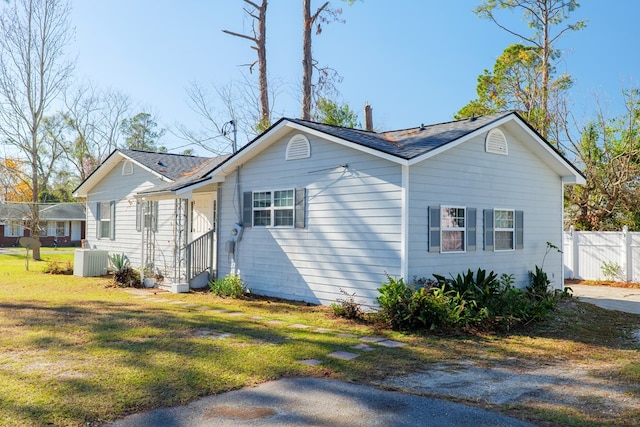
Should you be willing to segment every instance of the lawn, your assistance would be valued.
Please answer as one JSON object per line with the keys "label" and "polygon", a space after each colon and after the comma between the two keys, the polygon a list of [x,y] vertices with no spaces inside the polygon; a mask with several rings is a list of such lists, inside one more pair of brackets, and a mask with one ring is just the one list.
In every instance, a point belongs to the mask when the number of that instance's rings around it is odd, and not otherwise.
{"label": "lawn", "polygon": [[[108,278],[87,278],[43,274],[48,259],[71,260],[73,255],[54,252],[43,254],[44,262],[31,262],[26,272],[24,253],[0,256],[0,426],[93,426],[133,412],[186,403],[200,397],[287,376],[319,376],[366,383],[414,371],[442,361],[473,360],[488,364],[519,363],[523,366],[542,365],[555,361],[596,365],[604,360],[611,369],[602,372],[612,383],[628,387],[636,383],[635,397],[640,397],[640,347],[630,339],[630,331],[640,328],[640,317],[601,310],[571,300],[548,321],[508,335],[469,336],[405,335],[368,324],[358,324],[332,317],[330,309],[265,299],[232,300],[218,298],[209,293],[143,295],[113,286]],[[581,412],[560,403],[556,405],[503,405],[490,408],[544,425],[634,425],[640,417],[638,409],[621,410],[613,414]],[[362,351],[359,358],[347,362],[326,356],[335,350],[349,350],[360,342],[359,337],[378,335],[408,344],[403,347]],[[299,360],[320,359],[321,365],[309,366]]]}

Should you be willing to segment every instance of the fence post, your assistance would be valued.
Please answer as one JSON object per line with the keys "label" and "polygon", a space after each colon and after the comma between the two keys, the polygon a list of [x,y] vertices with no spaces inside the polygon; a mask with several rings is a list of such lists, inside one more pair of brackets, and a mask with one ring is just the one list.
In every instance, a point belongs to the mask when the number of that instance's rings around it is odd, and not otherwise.
{"label": "fence post", "polygon": [[627,282],[630,282],[632,274],[631,267],[631,263],[629,262],[630,246],[630,236],[628,232],[628,227],[625,225],[622,230],[622,245],[621,262],[622,266],[621,268],[624,273],[624,277]]}

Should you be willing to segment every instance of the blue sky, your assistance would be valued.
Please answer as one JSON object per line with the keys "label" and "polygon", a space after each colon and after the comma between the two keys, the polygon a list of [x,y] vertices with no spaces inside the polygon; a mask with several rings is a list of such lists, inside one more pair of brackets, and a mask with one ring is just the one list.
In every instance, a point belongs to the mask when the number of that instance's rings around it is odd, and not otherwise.
{"label": "blue sky", "polygon": [[[361,116],[365,101],[372,105],[375,128],[398,129],[451,120],[454,113],[475,96],[476,78],[486,69],[491,69],[504,48],[519,40],[471,12],[481,0],[358,0],[350,8],[345,2],[333,0],[332,5],[342,7],[345,24],[330,23],[314,41],[314,53],[317,60],[336,69],[344,77],[339,87],[343,101]],[[140,110],[152,111],[163,128],[171,128],[177,122],[198,128],[198,118],[187,106],[185,89],[192,81],[207,86],[241,80],[247,64],[256,58],[250,42],[224,34],[221,30],[248,31],[250,23],[242,13],[242,0],[194,0],[179,2],[172,0],[72,0],[72,21],[76,31],[76,42],[69,51],[78,57],[76,72],[77,80],[89,79],[100,87],[117,89],[129,95]],[[556,46],[564,52],[557,70],[571,73],[576,83],[571,95],[575,117],[584,121],[594,114],[597,98],[611,116],[622,111],[620,90],[638,86],[640,60],[638,56],[636,21],[640,13],[640,2],[632,0],[584,0],[569,20],[588,19],[587,29],[565,35]],[[274,118],[300,116],[300,107],[302,2],[298,0],[270,0],[267,22],[267,47],[269,75],[282,84],[276,101]],[[500,16],[527,32],[520,16],[503,12]],[[168,133],[161,142],[170,149],[184,144]]]}

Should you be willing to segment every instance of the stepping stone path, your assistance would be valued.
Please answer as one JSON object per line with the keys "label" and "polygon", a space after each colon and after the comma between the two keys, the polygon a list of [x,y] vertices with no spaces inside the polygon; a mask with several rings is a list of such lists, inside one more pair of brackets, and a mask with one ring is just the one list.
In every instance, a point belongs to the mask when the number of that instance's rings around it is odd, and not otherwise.
{"label": "stepping stone path", "polygon": [[[362,342],[349,348],[363,352],[376,351],[376,347],[399,348],[407,345],[406,343],[375,336],[368,336],[360,337],[357,335],[349,333],[337,333],[336,336],[342,338],[356,338]],[[194,308],[199,311],[209,310],[213,313],[218,314],[225,314],[229,316],[245,316],[244,312],[231,312],[225,309],[215,309],[205,306],[199,306],[196,304],[190,304],[183,301],[171,301],[161,298],[157,298],[155,294],[139,292],[129,291],[129,293],[133,294],[132,298],[150,301],[151,302],[165,302],[171,304],[180,305],[186,308]],[[205,337],[215,339],[224,339],[233,335],[231,333],[206,330],[200,330],[195,332],[194,336],[199,337]],[[361,355],[360,353],[354,353],[346,351],[335,351],[326,355],[329,357],[346,361],[355,359]],[[297,361],[303,364],[310,366],[316,366],[322,364],[322,361],[317,359],[303,359]],[[288,328],[297,329],[307,329],[311,326],[297,323],[298,324],[290,324]],[[314,328],[312,332],[326,334],[335,332],[325,328]],[[267,320],[266,324],[279,325],[287,323],[280,320]],[[256,315],[249,318],[256,320],[261,320],[265,317]],[[287,336],[285,340],[291,339]]]}

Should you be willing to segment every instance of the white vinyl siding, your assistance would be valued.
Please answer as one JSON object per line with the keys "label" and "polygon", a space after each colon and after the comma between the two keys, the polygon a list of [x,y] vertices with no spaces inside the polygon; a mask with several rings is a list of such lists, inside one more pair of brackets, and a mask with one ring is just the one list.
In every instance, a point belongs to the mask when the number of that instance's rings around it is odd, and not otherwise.
{"label": "white vinyl siding", "polygon": [[[122,164],[118,164],[99,184],[90,190],[87,199],[87,218],[86,231],[87,247],[106,250],[112,253],[124,253],[129,257],[132,267],[137,268],[142,264],[141,257],[141,233],[137,231],[138,222],[137,211],[137,202],[134,194],[157,185],[158,181],[157,177],[149,172],[134,165],[134,175],[122,176]],[[173,248],[175,221],[175,200],[161,200],[157,202],[158,208],[157,216],[158,220],[157,229],[155,233],[155,258],[161,265],[155,266],[166,272],[173,268]],[[96,225],[97,203],[115,201],[115,239],[98,239]]]}
{"label": "white vinyl siding", "polygon": [[[408,247],[409,261],[407,277],[429,277],[433,274],[448,275],[481,268],[498,273],[513,274],[518,286],[527,285],[529,278],[529,272],[542,262],[548,241],[557,246],[561,243],[562,229],[561,219],[563,206],[561,178],[504,127],[503,131],[509,143],[509,156],[497,156],[485,151],[485,134],[480,135],[441,154],[411,166],[409,173],[409,191],[408,202],[409,216]],[[477,241],[478,247],[482,249],[485,241],[483,211],[504,207],[512,208],[516,214],[526,212],[526,225],[518,230],[516,225],[516,251],[477,250],[460,253],[433,253],[429,239],[429,217],[427,213],[429,206],[464,206],[477,209],[479,225],[473,233],[467,231],[467,240],[473,235]],[[562,260],[560,255],[549,254],[545,260],[545,269],[556,287],[561,287]],[[517,247],[519,233],[523,240],[522,248]],[[452,170],[456,171],[455,181],[451,177]]]}
{"label": "white vinyl siding", "polygon": [[[290,136],[285,136],[241,167],[241,189],[243,193],[295,189],[295,227],[245,227],[242,239],[237,245],[235,257],[221,249],[218,259],[218,276],[225,276],[234,265],[254,293],[327,304],[345,296],[339,290],[357,294],[357,300],[374,305],[378,287],[385,279],[385,273],[397,277],[400,273],[401,170],[400,166],[308,135],[314,150],[313,158],[286,162],[285,153]],[[236,184],[236,173],[229,175],[221,185],[221,200],[219,206],[220,228],[224,237],[238,219]],[[298,214],[298,199],[302,204]]]}

